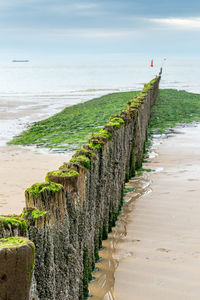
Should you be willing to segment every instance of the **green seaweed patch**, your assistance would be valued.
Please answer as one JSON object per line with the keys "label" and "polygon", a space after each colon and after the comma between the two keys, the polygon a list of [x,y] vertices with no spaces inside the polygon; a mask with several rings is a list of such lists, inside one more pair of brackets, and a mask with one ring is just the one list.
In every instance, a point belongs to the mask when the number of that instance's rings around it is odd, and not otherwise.
{"label": "green seaweed patch", "polygon": [[42,217],[47,214],[47,211],[41,211],[37,209],[33,208],[24,208],[22,213],[21,216],[22,217],[26,220],[30,222],[34,221],[41,217]]}
{"label": "green seaweed patch", "polygon": [[111,138],[112,135],[104,128],[105,129],[100,130],[98,134],[91,136],[93,137],[89,140],[89,144],[88,145],[90,149],[95,149],[99,150],[103,148],[102,147],[106,142],[107,140]]}
{"label": "green seaweed patch", "polygon": [[7,238],[1,238],[0,241],[0,248],[5,248],[19,245],[23,245],[26,244],[25,240],[21,238],[17,237],[9,237]]}
{"label": "green seaweed patch", "polygon": [[82,147],[74,153],[73,157],[75,157],[82,156],[82,155],[87,157],[89,158],[91,157],[96,158],[96,154],[92,151],[90,149],[86,149]]}
{"label": "green seaweed patch", "polygon": [[136,176],[140,176],[143,175],[144,172],[152,172],[153,170],[152,169],[142,168],[142,167],[136,170]]}
{"label": "green seaweed patch", "polygon": [[27,224],[25,220],[20,216],[22,215],[13,215],[9,216],[9,215],[7,216],[0,216],[0,223],[1,221],[6,229],[7,229],[9,224],[10,224],[15,227],[19,227],[22,232],[26,232],[27,230]]}
{"label": "green seaweed patch", "polygon": [[65,165],[64,167],[63,165],[62,168],[60,168],[57,170],[52,171],[48,172],[45,178],[46,183],[47,182],[51,181],[51,177],[66,177],[64,178],[68,177],[72,177],[79,176],[79,173],[76,171],[72,169],[66,169]]}
{"label": "green seaweed patch", "polygon": [[108,127],[110,126],[114,128],[115,129],[119,129],[124,122],[124,120],[122,118],[118,117],[111,117],[109,121],[106,125]]}
{"label": "green seaweed patch", "polygon": [[138,108],[134,107],[130,107],[129,110],[130,115],[137,114],[137,116],[139,111]]}
{"label": "green seaweed patch", "polygon": [[119,114],[122,109],[126,108],[126,102],[134,97],[139,92],[135,91],[129,92],[115,93],[107,95],[79,104],[67,107],[65,109],[49,118],[33,124],[29,129],[13,139],[9,144],[37,145],[40,147],[45,147],[53,149],[62,149],[62,151],[77,150],[83,145],[88,143],[88,139],[108,122],[111,115]]}
{"label": "green seaweed patch", "polygon": [[143,103],[144,100],[147,95],[146,93],[144,94],[145,93],[141,93],[136,97],[135,97],[133,102],[131,103],[137,106],[138,106],[142,105],[140,104]]}
{"label": "green seaweed patch", "polygon": [[105,125],[108,126],[110,126],[114,128],[115,129],[119,129],[120,127],[120,123],[118,122],[109,122]]}
{"label": "green seaweed patch", "polygon": [[54,193],[59,192],[64,187],[60,184],[59,184],[52,182],[47,182],[43,183],[37,183],[33,185],[25,190],[25,194],[30,194],[34,196],[32,197],[36,199],[40,194],[46,190],[47,190]]}
{"label": "green seaweed patch", "polygon": [[111,117],[110,120],[112,122],[117,122],[121,124],[125,123],[124,122],[124,120],[120,117]]}
{"label": "green seaweed patch", "polygon": [[140,106],[141,102],[142,99],[143,101],[143,98],[141,99],[135,97],[129,104],[128,102],[129,108],[129,109],[132,108],[136,108],[136,109]]}
{"label": "green seaweed patch", "polygon": [[91,140],[88,145],[91,149],[95,149],[99,150],[102,149],[102,144],[98,143],[100,142],[96,140],[94,141],[95,140]]}
{"label": "green seaweed patch", "polygon": [[143,97],[143,99],[148,96],[148,92],[143,91],[137,96],[139,97]]}
{"label": "green seaweed patch", "polygon": [[148,91],[153,89],[154,85],[154,84],[150,82],[145,84],[144,85],[143,91]]}
{"label": "green seaweed patch", "polygon": [[126,109],[121,111],[121,117],[125,118],[127,122],[131,121],[131,118],[133,114],[134,113],[136,112],[137,114],[138,110],[138,109],[134,107],[132,109],[130,106]]}
{"label": "green seaweed patch", "polygon": [[100,131],[92,136],[102,137],[106,139],[110,139],[112,136],[111,132],[110,134],[106,129],[100,129]]}
{"label": "green seaweed patch", "polygon": [[134,104],[133,102],[133,104],[129,106],[129,111],[133,112],[134,111],[138,112],[139,108],[139,105],[138,104]]}
{"label": "green seaweed patch", "polygon": [[86,149],[82,148],[78,149],[74,154],[73,157],[76,156],[80,156],[84,155],[85,156],[89,156],[90,155],[90,151]]}
{"label": "green seaweed patch", "polygon": [[156,76],[156,77],[152,79],[149,83],[150,84],[154,84],[157,80],[158,82],[158,80],[160,76]]}
{"label": "green seaweed patch", "polygon": [[152,109],[152,114],[149,122],[149,126],[148,130],[150,135],[166,133],[170,132],[170,128],[172,128],[181,123],[188,123],[195,122],[200,120],[200,94],[191,93],[184,91],[168,89],[163,90],[159,90],[157,99]]}
{"label": "green seaweed patch", "polygon": [[42,211],[35,209],[33,210],[31,216],[32,214],[32,218],[34,221],[39,218],[42,217],[48,213],[46,211]]}
{"label": "green seaweed patch", "polygon": [[73,157],[71,157],[73,158],[69,161],[73,163],[78,163],[89,169],[90,169],[90,159],[87,157],[83,155],[79,155],[81,156]]}
{"label": "green seaweed patch", "polygon": [[141,94],[140,93],[136,99],[138,100],[138,105],[137,103],[138,106],[142,104],[140,103],[143,103],[144,100],[147,95],[148,94],[144,93],[146,94],[142,93]]}

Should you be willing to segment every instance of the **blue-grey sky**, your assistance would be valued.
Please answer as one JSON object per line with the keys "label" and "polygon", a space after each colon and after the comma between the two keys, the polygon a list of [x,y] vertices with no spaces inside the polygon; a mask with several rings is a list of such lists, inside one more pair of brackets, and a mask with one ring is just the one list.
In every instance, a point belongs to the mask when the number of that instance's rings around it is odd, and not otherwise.
{"label": "blue-grey sky", "polygon": [[59,60],[87,56],[97,57],[103,55],[108,57],[112,55],[130,55],[156,57],[198,57],[200,50],[200,1],[194,0],[189,1],[183,0],[154,1],[140,0],[73,0],[0,0],[0,38],[1,42],[0,53],[0,60],[7,60],[19,58],[27,58],[35,60]]}

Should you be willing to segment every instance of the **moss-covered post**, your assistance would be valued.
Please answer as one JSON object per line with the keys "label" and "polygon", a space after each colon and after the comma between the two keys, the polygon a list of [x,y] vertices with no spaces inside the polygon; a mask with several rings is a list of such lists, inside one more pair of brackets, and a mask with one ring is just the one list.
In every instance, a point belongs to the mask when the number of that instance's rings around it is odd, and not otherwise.
{"label": "moss-covered post", "polygon": [[22,237],[10,237],[6,239],[0,239],[0,300],[29,300],[30,287],[31,283],[31,277],[34,266],[35,247],[33,243],[27,239]]}
{"label": "moss-covered post", "polygon": [[66,204],[65,197],[62,185],[53,183],[36,183],[29,188],[25,190],[26,204],[26,208],[35,208],[32,212],[32,218],[39,227],[44,227],[44,223],[43,225],[41,216],[46,214],[45,223],[51,226],[56,224],[59,228],[63,222],[65,217],[66,211]]}

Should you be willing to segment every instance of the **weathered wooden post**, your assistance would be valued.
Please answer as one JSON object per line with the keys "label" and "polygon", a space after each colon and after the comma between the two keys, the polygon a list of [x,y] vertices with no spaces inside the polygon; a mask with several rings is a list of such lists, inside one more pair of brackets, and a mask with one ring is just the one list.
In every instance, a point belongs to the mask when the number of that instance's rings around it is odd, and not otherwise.
{"label": "weathered wooden post", "polygon": [[29,300],[29,296],[31,281],[32,272],[34,267],[35,247],[33,243],[27,239],[23,237],[10,237],[8,238],[1,238],[0,241],[0,300]]}

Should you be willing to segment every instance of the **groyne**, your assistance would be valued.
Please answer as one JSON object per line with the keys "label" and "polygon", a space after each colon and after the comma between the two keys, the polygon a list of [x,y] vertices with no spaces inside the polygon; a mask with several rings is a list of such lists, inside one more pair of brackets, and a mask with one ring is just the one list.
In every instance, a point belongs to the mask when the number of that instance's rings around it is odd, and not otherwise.
{"label": "groyne", "polygon": [[92,136],[88,145],[82,146],[73,156],[69,163],[65,163],[57,170],[49,172],[44,183],[37,183],[26,190],[26,207],[20,216],[0,216],[0,238],[5,239],[12,236],[22,236],[27,237],[35,244],[36,252],[34,272],[32,276],[31,294],[30,299],[35,300],[52,300],[56,299],[63,300],[72,300],[84,299],[88,294],[88,282],[92,277],[91,273],[99,256],[98,252],[101,246],[102,240],[105,239],[114,226],[123,203],[123,185],[135,174],[135,169],[140,167],[142,163],[148,123],[152,107],[157,97],[160,75],[145,85],[143,91],[134,98],[128,102],[127,108],[117,115],[111,117],[109,122],[97,133]]}

